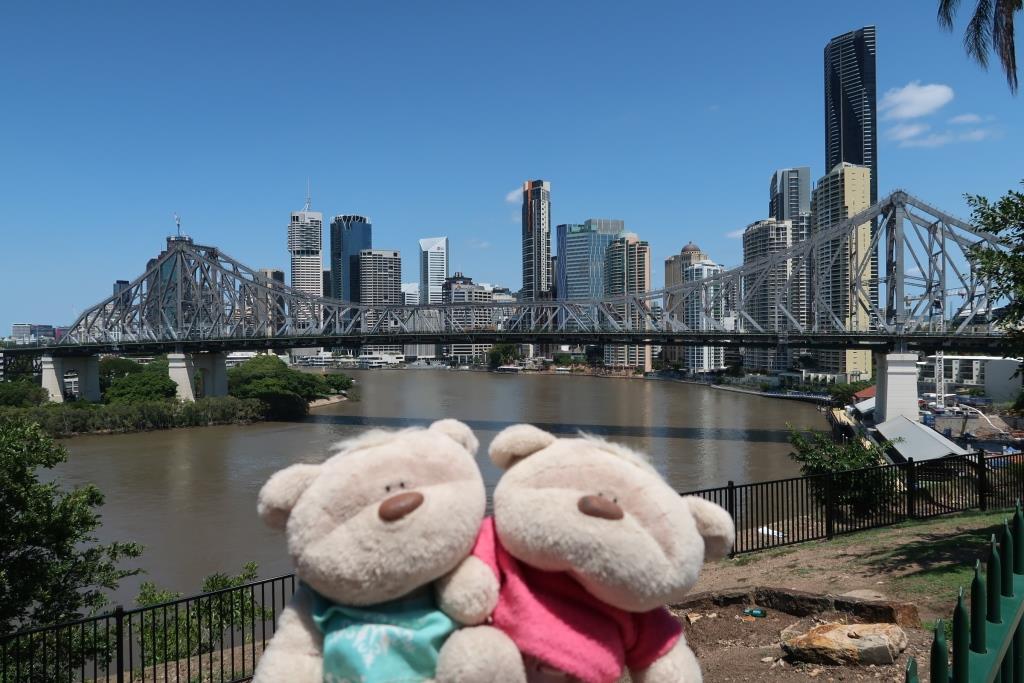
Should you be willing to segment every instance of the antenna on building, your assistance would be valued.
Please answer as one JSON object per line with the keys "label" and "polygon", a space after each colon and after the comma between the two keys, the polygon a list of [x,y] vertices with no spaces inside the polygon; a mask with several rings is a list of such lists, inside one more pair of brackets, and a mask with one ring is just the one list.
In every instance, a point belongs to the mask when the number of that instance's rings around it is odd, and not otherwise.
{"label": "antenna on building", "polygon": [[307,188],[306,192],[305,203],[303,211],[311,211],[311,201],[310,180],[307,176]]}
{"label": "antenna on building", "polygon": [[173,216],[176,226],[177,231],[177,235],[180,239],[181,235],[181,219],[179,215],[175,212]]}

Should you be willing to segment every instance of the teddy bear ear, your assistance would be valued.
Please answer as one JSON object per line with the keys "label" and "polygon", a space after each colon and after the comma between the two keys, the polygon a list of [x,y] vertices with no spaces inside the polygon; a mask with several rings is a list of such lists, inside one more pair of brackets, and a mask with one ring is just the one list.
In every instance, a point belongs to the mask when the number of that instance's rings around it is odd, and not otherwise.
{"label": "teddy bear ear", "polygon": [[266,525],[277,530],[283,530],[292,509],[302,494],[319,474],[321,466],[310,464],[296,464],[279,471],[272,475],[259,492],[258,499],[258,514]]}
{"label": "teddy bear ear", "polygon": [[490,458],[495,465],[503,469],[508,469],[516,462],[548,446],[556,441],[556,437],[551,434],[531,425],[522,424],[512,426],[505,429],[497,435],[491,444],[489,451]]}
{"label": "teddy bear ear", "polygon": [[683,498],[696,522],[698,532],[703,537],[705,545],[705,560],[711,560],[720,559],[728,555],[733,546],[735,537],[735,529],[733,521],[728,512],[718,505],[696,496],[687,496]]}
{"label": "teddy bear ear", "polygon": [[442,419],[431,424],[428,430],[443,433],[461,445],[472,454],[475,455],[479,446],[478,440],[471,430],[466,424],[454,419]]}

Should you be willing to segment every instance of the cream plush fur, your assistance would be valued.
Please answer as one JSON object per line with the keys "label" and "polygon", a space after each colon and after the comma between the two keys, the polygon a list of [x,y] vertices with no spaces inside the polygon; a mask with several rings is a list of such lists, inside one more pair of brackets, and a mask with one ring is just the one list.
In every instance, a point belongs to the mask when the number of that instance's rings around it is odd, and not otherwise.
{"label": "cream plush fur", "polygon": [[[465,624],[470,617],[484,619],[489,609],[488,586],[478,586],[483,595],[462,594],[460,585],[480,585],[472,580],[474,557],[465,571],[459,569],[471,550],[485,511],[485,489],[474,456],[479,444],[467,426],[454,420],[442,420],[425,429],[411,429],[395,432],[374,431],[339,445],[334,455],[320,465],[298,464],[273,474],[259,494],[258,509],[261,518],[273,528],[285,531],[288,548],[300,579],[322,595],[338,603],[357,606],[371,605],[399,598],[454,571],[466,578],[446,582],[441,608],[450,607],[449,616]],[[258,664],[255,683],[322,683],[322,636],[310,619],[311,595],[301,588],[280,616],[277,632]],[[423,495],[422,504],[398,520],[384,522],[379,512],[383,502],[408,491]]]}
{"label": "cream plush fur", "polygon": [[[495,464],[506,469],[494,493],[494,515],[498,538],[507,551],[519,560],[541,570],[569,572],[592,596],[628,612],[644,612],[680,600],[695,583],[704,560],[723,557],[733,545],[734,529],[730,515],[720,507],[696,497],[681,497],[666,483],[644,457],[624,447],[591,437],[560,439],[529,425],[516,425],[501,432],[491,444],[490,457]],[[488,665],[489,660],[508,662],[507,645],[494,646],[496,629],[483,626],[460,631],[459,649],[480,651],[473,667],[463,666],[459,683],[541,680],[518,663],[511,670]],[[688,683],[701,680],[700,666],[682,638],[675,648],[647,669],[630,673],[636,683]],[[621,520],[583,515],[578,506],[580,499],[590,494],[609,499],[624,511]],[[491,594],[478,586],[470,592],[475,595]]]}

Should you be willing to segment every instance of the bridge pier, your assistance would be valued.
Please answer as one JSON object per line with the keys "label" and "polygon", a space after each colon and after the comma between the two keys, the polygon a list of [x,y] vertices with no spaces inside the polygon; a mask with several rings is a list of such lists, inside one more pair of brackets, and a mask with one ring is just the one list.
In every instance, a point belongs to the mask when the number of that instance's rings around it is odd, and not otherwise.
{"label": "bridge pier", "polygon": [[202,395],[206,397],[226,396],[228,392],[226,361],[226,353],[204,353],[200,354],[168,353],[168,375],[177,386],[177,397],[184,401],[195,401],[197,396],[196,379],[197,371],[203,371]]}
{"label": "bridge pier", "polygon": [[99,382],[99,360],[97,356],[74,357],[58,357],[46,355],[42,357],[42,387],[48,391],[50,402],[64,403],[66,390],[65,375],[69,372],[76,372],[78,377],[78,399],[97,403],[101,398]]}
{"label": "bridge pier", "polygon": [[881,423],[902,415],[915,422],[919,422],[918,393],[917,381],[918,375],[917,365],[918,357],[917,353],[875,353],[876,393],[874,414],[876,423]]}

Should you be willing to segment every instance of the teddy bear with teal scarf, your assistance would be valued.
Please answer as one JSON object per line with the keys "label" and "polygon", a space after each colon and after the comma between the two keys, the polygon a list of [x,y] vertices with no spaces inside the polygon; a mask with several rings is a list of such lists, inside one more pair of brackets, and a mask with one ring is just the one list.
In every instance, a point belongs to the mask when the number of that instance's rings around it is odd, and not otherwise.
{"label": "teddy bear with teal scarf", "polygon": [[[257,511],[270,528],[284,531],[300,585],[280,616],[275,635],[259,660],[254,683],[416,683],[454,680],[437,667],[448,638],[460,625],[482,623],[497,596],[486,594],[485,566],[470,555],[485,512],[486,493],[474,455],[479,444],[468,426],[454,420],[441,420],[428,427],[391,432],[373,431],[339,445],[335,453],[321,464],[296,464],[273,475],[260,491]],[[517,663],[520,656],[512,645],[490,653]]]}

